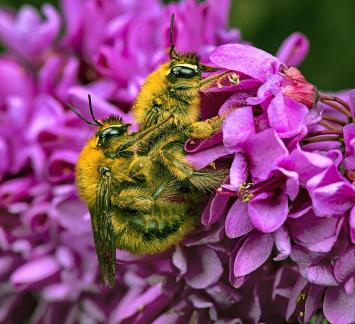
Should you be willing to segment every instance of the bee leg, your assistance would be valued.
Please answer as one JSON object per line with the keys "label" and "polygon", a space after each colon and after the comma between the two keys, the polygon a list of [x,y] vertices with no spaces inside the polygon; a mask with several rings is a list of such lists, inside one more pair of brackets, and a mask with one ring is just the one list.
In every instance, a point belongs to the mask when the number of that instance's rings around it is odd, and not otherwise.
{"label": "bee leg", "polygon": [[209,119],[203,121],[199,121],[191,124],[185,131],[185,135],[192,138],[201,139],[207,138],[214,134],[215,133],[221,130],[222,125],[224,118],[224,116],[216,116]]}
{"label": "bee leg", "polygon": [[152,197],[147,193],[140,188],[136,187],[129,187],[131,188],[122,189],[119,194],[113,194],[111,198],[112,205],[125,209],[141,211],[150,211],[153,205],[154,201]]}
{"label": "bee leg", "polygon": [[209,191],[218,187],[225,177],[226,173],[222,171],[216,171],[210,172],[198,171],[194,170],[190,164],[186,161],[183,155],[176,152],[176,149],[168,149],[160,151],[161,160],[165,167],[180,181],[184,183],[193,191],[197,189],[199,191]]}

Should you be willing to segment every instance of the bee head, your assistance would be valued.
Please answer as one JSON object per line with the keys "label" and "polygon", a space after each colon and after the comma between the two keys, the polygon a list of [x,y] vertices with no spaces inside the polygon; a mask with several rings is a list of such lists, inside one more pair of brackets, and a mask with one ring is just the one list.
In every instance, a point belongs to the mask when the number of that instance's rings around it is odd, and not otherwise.
{"label": "bee head", "polygon": [[102,125],[98,130],[95,135],[96,137],[96,146],[101,147],[106,147],[108,144],[110,140],[119,138],[120,137],[124,135],[127,135],[128,131],[127,133],[128,127],[132,124],[125,123],[123,122],[121,117],[117,116],[110,116],[109,118],[105,119],[102,123]]}

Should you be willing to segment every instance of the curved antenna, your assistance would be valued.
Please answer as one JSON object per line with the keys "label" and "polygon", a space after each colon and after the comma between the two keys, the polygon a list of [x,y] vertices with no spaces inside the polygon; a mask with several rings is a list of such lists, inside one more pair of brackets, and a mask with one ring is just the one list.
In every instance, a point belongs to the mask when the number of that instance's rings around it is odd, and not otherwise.
{"label": "curved antenna", "polygon": [[92,95],[88,94],[89,106],[90,112],[93,119],[96,124],[97,125],[102,127],[104,125],[96,119],[93,113],[93,109],[92,105],[91,96]]}
{"label": "curved antenna", "polygon": [[174,15],[173,13],[171,17],[170,30],[170,51],[169,53],[170,59],[178,58],[178,54],[175,49],[175,44],[173,42],[173,35],[174,19]]}
{"label": "curved antenna", "polygon": [[67,103],[67,107],[73,112],[82,120],[88,124],[91,125],[98,126],[97,124],[89,121],[78,112],[71,104]]}

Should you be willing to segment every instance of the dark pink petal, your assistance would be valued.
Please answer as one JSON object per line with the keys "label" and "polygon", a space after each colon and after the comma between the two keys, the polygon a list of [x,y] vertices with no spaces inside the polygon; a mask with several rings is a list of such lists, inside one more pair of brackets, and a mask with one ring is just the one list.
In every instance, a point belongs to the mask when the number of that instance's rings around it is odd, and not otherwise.
{"label": "dark pink petal", "polygon": [[245,144],[244,149],[248,158],[250,163],[249,166],[251,174],[258,179],[263,180],[267,178],[271,171],[275,167],[279,160],[288,155],[288,152],[283,142],[282,141],[273,129],[268,129],[256,134],[247,140]]}
{"label": "dark pink petal", "polygon": [[230,183],[232,187],[236,190],[238,190],[241,185],[246,182],[247,178],[247,166],[248,168],[246,157],[241,153],[236,153],[233,160],[230,171]]}
{"label": "dark pink petal", "polygon": [[323,306],[323,310],[326,317],[331,323],[338,324],[350,324],[355,322],[355,311],[354,313],[355,305],[355,292],[351,294],[347,294],[342,287],[329,287],[326,292]]}
{"label": "dark pink petal", "polygon": [[229,197],[216,194],[214,196],[206,207],[203,213],[201,221],[203,225],[211,225],[217,222],[223,214],[227,205],[229,198]]}
{"label": "dark pink petal", "polygon": [[350,234],[350,237],[353,244],[355,244],[355,208],[354,206],[351,210],[349,217]]}
{"label": "dark pink petal", "polygon": [[340,256],[335,263],[334,268],[334,275],[338,282],[342,283],[343,282],[349,279],[350,277],[355,275],[355,248],[354,246],[350,246],[345,253]]}
{"label": "dark pink petal", "polygon": [[275,129],[281,138],[289,138],[294,136],[301,132],[302,128],[305,123],[305,117],[308,112],[308,108],[304,105],[280,93],[271,101],[267,111],[269,119],[270,125],[273,129]]}
{"label": "dark pink petal", "polygon": [[300,265],[299,268],[301,276],[310,282],[318,285],[329,286],[337,286],[338,284],[333,274],[331,265],[329,264],[323,264],[321,263],[317,265]]}
{"label": "dark pink petal", "polygon": [[56,182],[64,180],[73,178],[75,165],[77,161],[78,157],[78,152],[69,150],[58,150],[53,153],[49,159],[47,169],[47,173],[49,181]]}
{"label": "dark pink petal", "polygon": [[304,322],[308,323],[313,315],[318,309],[321,301],[324,289],[324,287],[323,286],[315,285],[311,285],[306,301],[305,305]]}
{"label": "dark pink petal", "polygon": [[258,268],[267,260],[271,253],[274,244],[274,240],[273,235],[269,234],[264,234],[257,231],[253,231],[253,232],[249,234],[247,238],[237,253],[234,262],[234,269],[233,269],[235,277],[241,277],[246,275],[252,272]]}
{"label": "dark pink petal", "polygon": [[301,277],[299,277],[297,281],[293,287],[289,300],[286,313],[286,319],[289,320],[296,308],[299,296],[302,291],[306,286],[307,285],[307,281]]}
{"label": "dark pink petal", "polygon": [[302,62],[307,55],[309,50],[309,42],[305,35],[301,33],[295,32],[286,38],[278,50],[276,56],[282,61],[286,64],[290,66],[297,66],[302,63]]}
{"label": "dark pink petal", "polygon": [[286,194],[282,194],[270,196],[268,193],[262,193],[250,201],[248,209],[250,219],[253,225],[260,231],[264,233],[269,233],[274,231],[281,227],[285,221],[287,217],[288,213],[288,197]]}
{"label": "dark pink petal", "polygon": [[24,285],[34,283],[40,281],[49,277],[53,275],[59,271],[60,267],[55,257],[49,256],[45,256],[38,259],[26,263],[15,270],[12,274],[10,278],[10,282],[15,285]]}
{"label": "dark pink petal", "polygon": [[248,211],[248,203],[240,201],[241,200],[236,200],[231,207],[226,217],[225,226],[225,231],[228,238],[234,238],[239,237],[246,234],[250,232],[254,227],[249,218]]}
{"label": "dark pink petal", "polygon": [[226,147],[234,151],[240,149],[244,142],[248,138],[255,133],[253,114],[251,107],[241,107],[237,108],[228,115],[224,121],[222,126],[223,138],[223,142]]}
{"label": "dark pink petal", "polygon": [[187,256],[188,264],[187,271],[185,275],[186,282],[193,288],[198,289],[203,289],[217,282],[223,272],[222,264],[219,258],[216,253],[211,249],[207,247],[203,246],[199,246],[195,248],[188,251],[188,258]]}
{"label": "dark pink petal", "polygon": [[221,157],[226,156],[230,154],[228,150],[223,146],[225,145],[221,145],[214,147],[195,153],[186,155],[186,159],[194,168],[198,170],[203,168],[205,167],[217,159]]}
{"label": "dark pink petal", "polygon": [[210,59],[213,63],[222,68],[239,72],[241,72],[263,82],[272,74],[278,73],[282,64],[282,62],[270,54],[252,46],[241,44],[228,44],[217,47],[210,55]]}
{"label": "dark pink petal", "polygon": [[275,233],[275,245],[279,252],[278,256],[273,259],[275,261],[279,261],[284,260],[290,255],[291,251],[291,243],[289,234],[285,226],[281,226]]}

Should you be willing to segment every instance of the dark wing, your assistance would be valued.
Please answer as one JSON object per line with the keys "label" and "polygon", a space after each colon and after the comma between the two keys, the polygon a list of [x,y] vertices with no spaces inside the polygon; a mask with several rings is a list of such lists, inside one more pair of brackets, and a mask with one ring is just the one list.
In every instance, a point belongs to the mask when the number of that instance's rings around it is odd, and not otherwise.
{"label": "dark wing", "polygon": [[100,178],[97,190],[96,201],[95,205],[90,210],[95,245],[99,263],[101,275],[105,283],[111,288],[115,285],[116,261],[116,248],[115,239],[111,217],[111,204],[110,200],[111,194],[111,176],[108,168],[103,167],[100,171]]}

